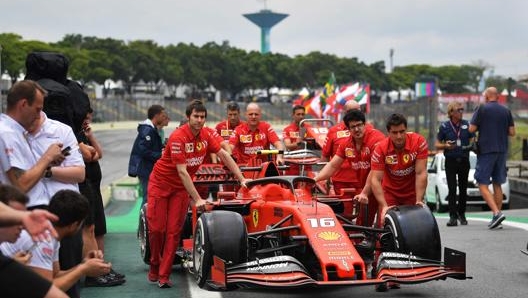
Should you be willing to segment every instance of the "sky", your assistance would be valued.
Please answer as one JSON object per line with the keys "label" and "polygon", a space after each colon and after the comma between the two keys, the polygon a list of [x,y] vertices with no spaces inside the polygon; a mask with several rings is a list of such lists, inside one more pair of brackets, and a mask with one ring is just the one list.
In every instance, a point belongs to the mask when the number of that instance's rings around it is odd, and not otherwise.
{"label": "sky", "polygon": [[528,33],[527,26],[528,0],[285,0],[121,0],[0,0],[0,33],[18,33],[24,40],[59,41],[67,34],[77,34],[128,41],[137,40],[152,40],[159,45],[190,43],[200,46],[208,42],[222,43],[227,40],[231,46],[249,51],[260,51],[260,29],[241,15],[267,8],[278,13],[286,13],[288,17],[271,29],[270,39],[271,51],[291,56],[302,55],[315,51],[351,58],[355,57],[366,64],[383,61],[388,69],[391,65],[389,52],[393,49],[392,65],[428,64],[433,66],[454,65],[487,65],[493,70],[486,73],[517,79],[523,75],[528,75]]}

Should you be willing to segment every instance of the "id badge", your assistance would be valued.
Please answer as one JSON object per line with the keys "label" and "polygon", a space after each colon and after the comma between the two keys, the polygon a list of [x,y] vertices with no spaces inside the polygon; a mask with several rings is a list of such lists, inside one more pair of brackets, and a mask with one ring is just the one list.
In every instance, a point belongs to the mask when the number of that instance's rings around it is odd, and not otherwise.
{"label": "id badge", "polygon": [[459,147],[461,147],[461,140],[459,139],[456,140],[456,145]]}

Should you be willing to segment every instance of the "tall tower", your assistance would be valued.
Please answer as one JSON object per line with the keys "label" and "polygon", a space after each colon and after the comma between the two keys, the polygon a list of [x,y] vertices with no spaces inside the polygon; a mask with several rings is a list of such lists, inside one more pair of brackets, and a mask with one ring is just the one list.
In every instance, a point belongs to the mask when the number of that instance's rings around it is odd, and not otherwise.
{"label": "tall tower", "polygon": [[264,54],[270,52],[270,31],[272,27],[281,21],[289,15],[286,14],[275,13],[268,9],[264,9],[256,13],[246,14],[242,15],[261,28],[261,53]]}

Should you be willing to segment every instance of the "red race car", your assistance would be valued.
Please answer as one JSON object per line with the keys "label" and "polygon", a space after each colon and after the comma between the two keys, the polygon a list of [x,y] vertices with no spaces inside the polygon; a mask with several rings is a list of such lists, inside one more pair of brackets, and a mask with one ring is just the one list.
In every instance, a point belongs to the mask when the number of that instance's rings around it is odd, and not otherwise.
{"label": "red race car", "polygon": [[[377,285],[378,289],[385,290],[387,283],[412,284],[448,278],[466,279],[465,253],[445,247],[443,262],[440,235],[436,221],[429,209],[416,206],[402,206],[387,212],[384,229],[355,225],[353,219],[357,214],[358,205],[353,208],[355,214],[343,214],[347,204],[355,204],[350,193],[332,197],[315,195],[315,184],[313,178],[301,176],[282,176],[273,162],[266,162],[259,167],[254,180],[236,192],[218,192],[218,201],[211,203],[208,211],[198,215],[195,209],[190,214],[181,248],[177,252],[179,262],[194,274],[197,284],[202,288],[225,289],[244,287],[290,288],[307,286],[366,285]],[[201,173],[196,176],[195,183],[210,183],[215,180],[225,184],[234,179],[221,165],[204,165]],[[147,242],[144,250],[148,250]]]}

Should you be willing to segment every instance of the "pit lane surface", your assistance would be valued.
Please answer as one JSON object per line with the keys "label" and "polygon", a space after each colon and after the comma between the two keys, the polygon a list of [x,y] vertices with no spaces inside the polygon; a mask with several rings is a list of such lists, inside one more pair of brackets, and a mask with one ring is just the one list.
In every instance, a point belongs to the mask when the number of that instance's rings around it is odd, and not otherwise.
{"label": "pit lane surface", "polygon": [[[404,285],[398,290],[391,290],[387,293],[375,293],[373,286],[312,289],[278,290],[245,289],[226,292],[218,292],[202,290],[195,285],[192,276],[179,267],[175,267],[171,278],[175,286],[170,289],[158,289],[157,285],[147,282],[146,277],[148,267],[141,262],[135,233],[111,233],[106,236],[106,258],[112,262],[117,270],[127,275],[127,282],[121,286],[109,288],[83,288],[82,297],[225,297],[239,297],[264,298],[270,295],[284,297],[390,297],[438,297],[524,297],[528,288],[528,257],[521,253],[519,249],[525,249],[528,239],[527,224],[517,224],[508,220],[504,222],[503,229],[491,231],[486,228],[490,212],[472,212],[468,214],[469,225],[447,228],[445,214],[437,216],[442,240],[442,245],[467,252],[467,272],[473,279],[461,281],[451,279],[414,285]],[[115,131],[100,131],[95,134],[103,145],[105,156],[101,162],[103,170],[104,185],[125,175],[130,149],[136,134],[135,129]],[[509,220],[516,217],[526,217],[528,212],[525,208],[506,212]],[[137,221],[129,224],[135,226]],[[476,218],[483,215],[487,218]]]}

